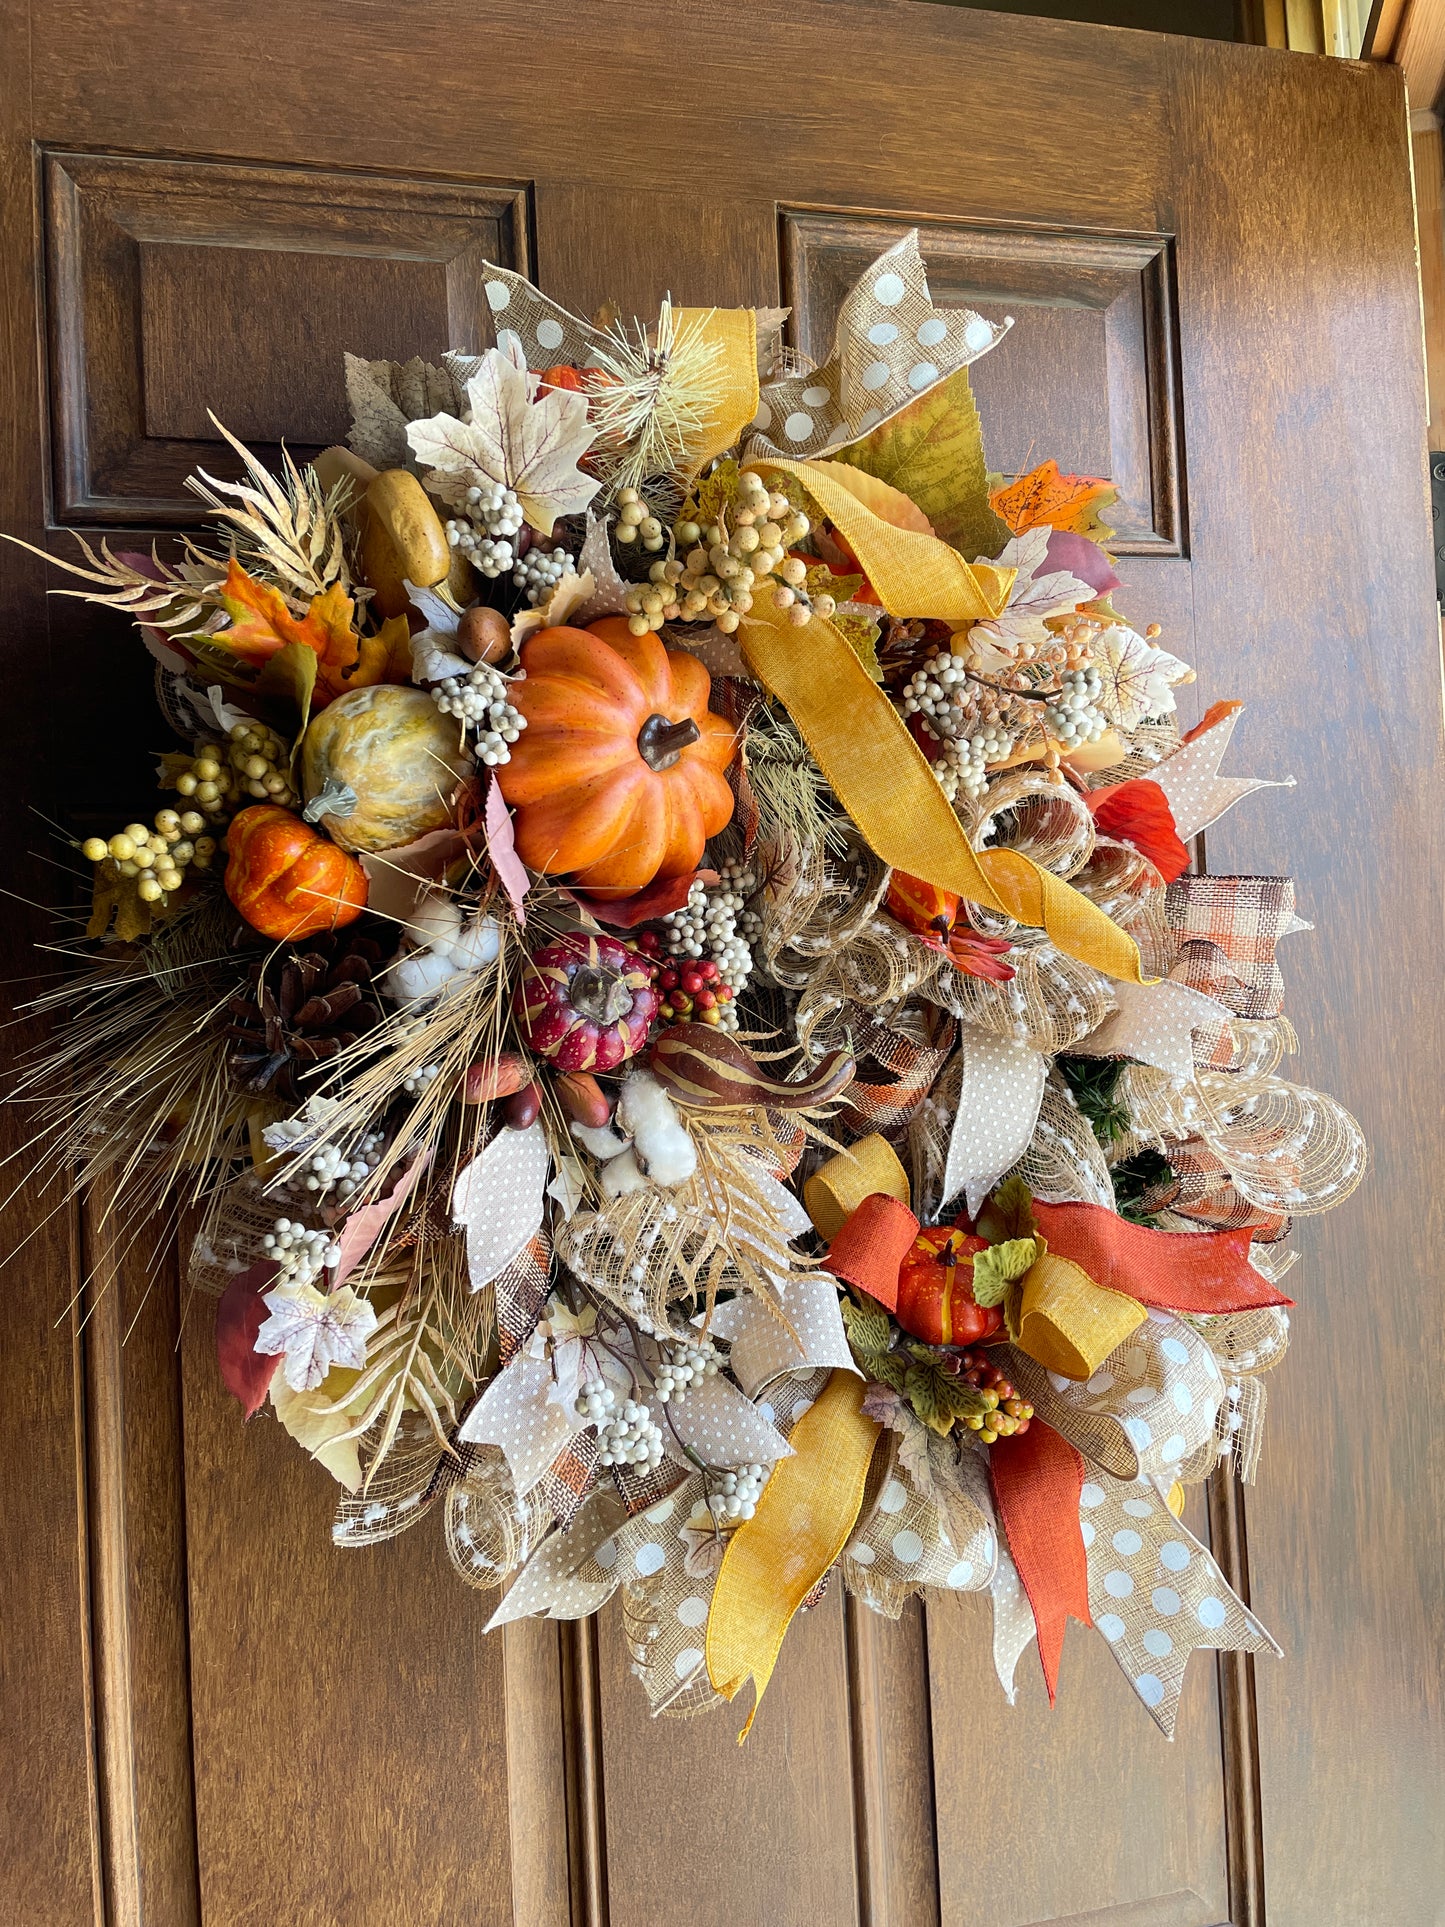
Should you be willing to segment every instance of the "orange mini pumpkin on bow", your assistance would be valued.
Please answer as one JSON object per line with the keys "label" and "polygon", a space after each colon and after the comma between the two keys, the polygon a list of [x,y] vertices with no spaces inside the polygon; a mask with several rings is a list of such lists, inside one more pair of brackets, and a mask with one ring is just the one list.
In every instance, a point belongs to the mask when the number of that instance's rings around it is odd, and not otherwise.
{"label": "orange mini pumpkin on bow", "polygon": [[708,709],[711,680],[703,663],[687,652],[666,650],[655,634],[632,635],[624,618],[602,619],[589,630],[554,626],[526,641],[520,655],[525,678],[511,686],[511,700],[527,719],[527,729],[496,773],[503,797],[516,811],[516,848],[525,863],[542,873],[569,876],[578,887],[610,897],[631,894],[659,878],[688,875],[698,867],[707,840],[727,825],[734,799],[724,774],[736,747],[735,731]]}
{"label": "orange mini pumpkin on bow", "polygon": [[1003,1328],[1002,1312],[995,1307],[980,1307],[972,1297],[973,1256],[987,1248],[987,1241],[958,1227],[946,1225],[922,1229],[899,1269],[895,1317],[904,1330],[932,1345],[967,1346],[986,1341]]}
{"label": "orange mini pumpkin on bow", "polygon": [[359,916],[367,901],[368,885],[365,871],[357,860],[291,812],[278,806],[259,805],[242,810],[233,820],[227,833],[228,863],[223,886],[232,903],[253,928],[272,939],[291,939],[348,925]]}

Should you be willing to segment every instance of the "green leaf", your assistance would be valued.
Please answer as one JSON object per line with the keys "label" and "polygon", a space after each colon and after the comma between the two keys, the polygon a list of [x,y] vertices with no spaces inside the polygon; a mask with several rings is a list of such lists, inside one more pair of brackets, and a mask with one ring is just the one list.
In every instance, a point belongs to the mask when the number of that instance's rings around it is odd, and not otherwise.
{"label": "green leaf", "polygon": [[880,623],[854,611],[839,611],[831,618],[831,622],[858,657],[871,679],[879,684],[884,679],[876,654],[876,645],[880,632]]}
{"label": "green leaf", "polygon": [[866,579],[861,573],[846,575],[836,575],[823,563],[806,568],[805,587],[810,599],[827,594],[840,604],[851,601]]}
{"label": "green leaf", "polygon": [[253,686],[255,696],[276,719],[278,729],[298,742],[308,724],[318,665],[317,653],[305,644],[292,641],[266,659]]}
{"label": "green leaf", "polygon": [[731,504],[738,492],[739,470],[736,460],[720,462],[710,474],[699,480],[687,501],[681,519],[690,519],[703,526],[716,522],[722,511]]}
{"label": "green leaf", "polygon": [[1008,1286],[1022,1277],[1041,1254],[1041,1242],[1035,1238],[1014,1238],[994,1245],[975,1256],[973,1268],[973,1296],[976,1304],[985,1308],[997,1306],[1003,1301]]}
{"label": "green leaf", "polygon": [[937,1374],[925,1368],[916,1367],[909,1370],[906,1376],[904,1394],[915,1413],[925,1423],[937,1429],[940,1415],[946,1420],[942,1429],[947,1430],[953,1416],[951,1412],[940,1414],[936,1385]]}
{"label": "green leaf", "polygon": [[840,1306],[850,1344],[855,1351],[871,1354],[886,1353],[890,1347],[892,1328],[886,1311],[875,1305],[865,1306],[846,1298]]}
{"label": "green leaf", "polygon": [[940,1400],[944,1402],[956,1417],[983,1416],[989,1409],[978,1389],[941,1374],[939,1388]]}
{"label": "green leaf", "polygon": [[1061,1056],[1056,1063],[1080,1111],[1089,1123],[1097,1141],[1106,1148],[1129,1134],[1131,1127],[1128,1109],[1117,1100],[1117,1087],[1124,1065],[1123,1059]]}
{"label": "green leaf", "polygon": [[906,1360],[899,1354],[888,1352],[877,1354],[855,1354],[861,1367],[868,1376],[876,1379],[903,1395],[908,1369]]}
{"label": "green leaf", "polygon": [[1035,1235],[1036,1227],[1032,1212],[1032,1197],[1024,1180],[1014,1175],[998,1186],[978,1216],[978,1234],[996,1244],[1012,1238],[1023,1238]]}
{"label": "green leaf", "polygon": [[959,369],[857,442],[834,452],[832,459],[849,464],[890,484],[909,497],[928,519],[937,534],[970,560],[996,555],[1009,538],[1009,531],[991,509],[981,427],[965,369]]}

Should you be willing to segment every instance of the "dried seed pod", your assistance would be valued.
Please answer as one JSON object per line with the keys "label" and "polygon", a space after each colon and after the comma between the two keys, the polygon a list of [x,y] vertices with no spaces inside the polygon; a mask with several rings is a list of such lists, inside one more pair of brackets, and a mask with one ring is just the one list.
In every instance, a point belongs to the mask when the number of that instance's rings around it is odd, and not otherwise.
{"label": "dried seed pod", "polygon": [[501,1104],[501,1113],[506,1127],[518,1131],[527,1129],[536,1120],[541,1108],[541,1088],[534,1080],[506,1097]]}

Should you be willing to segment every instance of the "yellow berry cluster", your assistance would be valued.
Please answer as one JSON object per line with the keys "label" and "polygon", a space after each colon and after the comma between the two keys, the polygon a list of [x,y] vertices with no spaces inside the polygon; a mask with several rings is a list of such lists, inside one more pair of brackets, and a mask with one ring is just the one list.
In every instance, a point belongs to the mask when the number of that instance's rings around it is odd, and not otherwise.
{"label": "yellow berry cluster", "polygon": [[618,513],[615,535],[618,542],[627,546],[638,541],[646,551],[655,552],[665,547],[666,533],[662,521],[652,513],[635,488],[621,489],[617,497]]}
{"label": "yellow berry cluster", "polygon": [[727,634],[735,631],[770,578],[773,601],[781,609],[801,608],[795,620],[806,621],[810,612],[805,594],[800,607],[799,595],[806,578],[807,564],[786,552],[810,534],[810,522],[781,492],[771,492],[757,473],[748,470],[739,477],[736,499],[705,525],[685,517],[676,523],[672,532],[675,548],[686,556],[653,563],[647,581],[628,593],[629,627],[636,635],[661,628],[665,621],[710,622]]}
{"label": "yellow berry cluster", "polygon": [[191,763],[174,778],[171,785],[214,821],[226,821],[248,798],[292,808],[300,801],[289,773],[289,751],[282,738],[263,724],[253,721],[232,726],[227,743],[201,743]]}
{"label": "yellow berry cluster", "polygon": [[207,833],[207,819],[200,810],[190,809],[180,812],[166,807],[155,814],[153,831],[141,823],[133,823],[107,840],[93,835],[82,844],[82,852],[92,863],[109,865],[108,874],[124,879],[134,879],[140,900],[147,903],[161,903],[182,884],[186,869],[208,870],[218,849],[217,839]]}

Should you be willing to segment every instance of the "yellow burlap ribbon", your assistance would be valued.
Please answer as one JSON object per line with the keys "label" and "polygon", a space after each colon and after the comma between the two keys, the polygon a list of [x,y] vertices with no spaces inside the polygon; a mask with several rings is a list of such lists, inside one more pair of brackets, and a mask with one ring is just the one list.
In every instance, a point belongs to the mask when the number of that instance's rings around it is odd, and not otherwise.
{"label": "yellow burlap ribbon", "polygon": [[[816,616],[796,627],[763,594],[737,636],[750,671],[785,705],[844,808],[873,851],[888,865],[1046,933],[1060,950],[1114,978],[1143,982],[1137,944],[1090,900],[1018,852],[1004,849],[976,853],[902,719],[834,624]],[[893,614],[963,621],[985,619],[1003,605],[1013,573],[970,564],[938,538],[886,523],[831,474],[827,463],[761,460],[752,465],[764,472],[777,469],[797,476],[849,544],[885,607]]]}
{"label": "yellow burlap ribbon", "polygon": [[796,476],[854,553],[886,610],[896,616],[963,622],[983,621],[1000,613],[1018,571],[982,563],[970,565],[954,548],[934,535],[888,522],[859,499],[849,484],[850,471],[833,463],[770,459],[750,464],[760,469],[777,470]]}
{"label": "yellow burlap ribbon", "polygon": [[875,1133],[862,1138],[845,1151],[830,1158],[804,1183],[804,1204],[820,1236],[831,1242],[853,1211],[869,1196],[881,1192],[908,1206],[911,1201],[909,1178],[894,1150],[882,1136]]}
{"label": "yellow burlap ribbon", "polygon": [[698,332],[705,343],[716,344],[718,351],[711,363],[718,381],[704,421],[696,435],[688,438],[695,473],[716,456],[735,445],[759,409],[756,318],[753,310],[680,308],[674,314],[678,334]]}
{"label": "yellow burlap ribbon", "polygon": [[840,1554],[856,1524],[879,1425],[861,1413],[864,1382],[852,1372],[835,1369],[821,1394],[790,1434],[795,1456],[779,1460],[762,1492],[754,1515],[733,1532],[719,1572],[706,1627],[706,1661],[712,1688],[730,1701],[751,1676],[756,1700],[738,1741],[744,1741],[768,1684],[786,1631],[802,1602]]}
{"label": "yellow burlap ribbon", "polygon": [[1081,1267],[1067,1259],[1045,1251],[1023,1276],[1018,1306],[1016,1344],[1046,1368],[1072,1380],[1087,1380],[1147,1315],[1143,1305],[1128,1296],[1097,1284]]}

